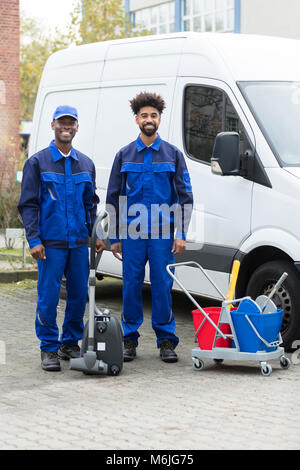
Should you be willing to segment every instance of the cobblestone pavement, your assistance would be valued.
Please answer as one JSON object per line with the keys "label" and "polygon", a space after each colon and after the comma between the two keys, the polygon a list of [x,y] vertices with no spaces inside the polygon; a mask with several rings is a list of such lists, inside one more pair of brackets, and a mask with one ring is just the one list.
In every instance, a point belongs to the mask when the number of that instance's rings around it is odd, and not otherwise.
{"label": "cobblestone pavement", "polygon": [[[137,359],[131,363],[125,363],[122,373],[116,377],[86,376],[79,372],[68,370],[68,363],[62,362],[63,372],[49,373],[42,371],[40,363],[39,345],[34,333],[34,316],[36,297],[35,289],[10,291],[2,286],[0,292],[1,331],[0,336],[2,351],[4,341],[6,348],[6,363],[0,366],[0,449],[84,449],[130,450],[259,449],[299,449],[300,414],[299,410],[300,366],[292,364],[290,370],[281,370],[278,361],[272,361],[273,373],[268,377],[262,377],[258,363],[246,363],[226,362],[220,366],[207,359],[205,369],[199,373],[192,368],[191,351],[194,346],[193,337],[194,332],[190,312],[192,307],[182,294],[174,294],[174,311],[177,323],[177,332],[181,340],[177,350],[180,358],[178,364],[166,364],[160,361],[151,326],[150,315],[151,302],[150,289],[145,286],[145,320],[142,327]],[[108,307],[120,319],[121,281],[103,281],[98,289],[97,304],[101,307]],[[61,326],[65,302],[61,299],[58,311],[58,321]]]}

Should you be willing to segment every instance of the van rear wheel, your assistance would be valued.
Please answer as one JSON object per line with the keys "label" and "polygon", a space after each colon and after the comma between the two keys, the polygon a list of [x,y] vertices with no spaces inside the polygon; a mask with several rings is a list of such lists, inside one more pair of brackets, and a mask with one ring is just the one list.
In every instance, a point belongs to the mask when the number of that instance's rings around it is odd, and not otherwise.
{"label": "van rear wheel", "polygon": [[268,262],[262,265],[254,271],[247,286],[246,295],[249,295],[254,300],[260,295],[268,295],[271,291],[275,284],[284,272],[288,272],[288,276],[279,289],[274,295],[272,299],[278,309],[283,309],[283,319],[281,331],[284,347],[290,349],[294,340],[299,339],[300,331],[300,275],[294,266],[286,260]]}

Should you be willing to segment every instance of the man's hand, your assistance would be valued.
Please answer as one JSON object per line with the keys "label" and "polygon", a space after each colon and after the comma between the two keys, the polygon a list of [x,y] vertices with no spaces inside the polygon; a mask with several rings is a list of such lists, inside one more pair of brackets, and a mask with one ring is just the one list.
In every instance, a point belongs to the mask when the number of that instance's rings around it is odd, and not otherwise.
{"label": "man's hand", "polygon": [[40,245],[37,245],[30,250],[30,252],[32,256],[35,260],[44,260],[46,259],[45,252],[45,248],[42,244],[38,244]]}
{"label": "man's hand", "polygon": [[171,252],[175,254],[181,254],[184,250],[186,247],[186,241],[181,239],[175,239],[173,244],[173,248],[172,248]]}
{"label": "man's hand", "polygon": [[118,260],[122,261],[122,247],[121,242],[119,242],[111,245],[111,250],[113,254]]}
{"label": "man's hand", "polygon": [[102,239],[98,238],[96,240],[96,245],[95,249],[96,253],[100,253],[104,251],[106,247],[105,248],[105,244]]}

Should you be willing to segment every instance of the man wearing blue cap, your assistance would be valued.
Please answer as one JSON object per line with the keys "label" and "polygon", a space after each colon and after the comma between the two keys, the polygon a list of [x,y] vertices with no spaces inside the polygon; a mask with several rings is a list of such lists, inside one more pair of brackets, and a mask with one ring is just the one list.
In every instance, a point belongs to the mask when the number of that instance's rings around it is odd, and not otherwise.
{"label": "man wearing blue cap", "polygon": [[[31,254],[38,264],[38,297],[35,323],[37,336],[40,341],[42,368],[48,371],[60,371],[60,358],[66,360],[80,355],[78,341],[82,338],[83,328],[83,317],[87,298],[89,269],[88,256],[88,240],[96,215],[97,206],[99,199],[95,191],[95,167],[91,159],[72,147],[72,141],[78,130],[78,114],[75,108],[68,106],[60,106],[55,110],[51,125],[55,137],[49,146],[29,158],[24,165],[21,195],[18,207],[26,232]],[[60,289],[63,275],[65,275],[67,295],[65,315],[60,341],[58,327],[56,321]],[[101,239],[97,239],[96,251],[100,252],[106,247]]]}

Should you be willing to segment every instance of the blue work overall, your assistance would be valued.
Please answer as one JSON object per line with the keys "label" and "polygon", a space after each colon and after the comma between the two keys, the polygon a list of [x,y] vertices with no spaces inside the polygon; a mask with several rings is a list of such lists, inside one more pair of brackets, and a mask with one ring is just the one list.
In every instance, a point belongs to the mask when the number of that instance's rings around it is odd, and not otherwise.
{"label": "blue work overall", "polygon": [[[57,351],[62,343],[70,345],[77,345],[78,340],[82,338],[83,328],[83,320],[88,290],[89,263],[88,254],[88,237],[90,233],[92,224],[96,216],[96,209],[99,199],[95,192],[95,170],[93,162],[85,155],[72,148],[70,156],[64,157],[57,148],[53,141],[50,146],[34,155],[27,160],[24,167],[21,197],[18,207],[26,230],[26,235],[30,248],[41,244],[45,246],[46,260],[38,260],[38,295],[35,324],[37,337],[40,341],[40,348],[45,351]],[[56,319],[61,283],[64,274],[66,278],[66,288],[67,292],[65,316],[62,328],[62,333],[60,338]]]}
{"label": "blue work overall", "polygon": [[[165,204],[169,207],[178,201],[182,205],[192,205],[192,191],[189,176],[182,153],[175,147],[164,141],[158,136],[152,145],[147,148],[139,137],[136,141],[123,148],[116,156],[109,181],[107,197],[107,204],[108,210],[113,207],[116,213],[116,237],[110,236],[110,242],[115,243],[122,240],[123,278],[123,300],[122,323],[124,334],[124,340],[133,340],[137,346],[139,335],[138,329],[143,321],[142,286],[145,275],[145,265],[149,261],[152,299],[152,326],[156,334],[158,347],[164,338],[171,340],[175,348],[179,341],[175,333],[176,324],[172,310],[172,301],[171,296],[172,280],[166,270],[166,266],[174,262],[174,256],[171,252],[174,242],[174,229],[175,223],[173,213],[169,213],[168,221],[159,210],[157,217],[153,217],[153,205]],[[131,229],[137,219],[131,213],[135,208],[142,213],[140,219],[140,237],[133,236]],[[175,237],[185,239],[185,232],[180,220]],[[119,208],[119,196],[126,196],[126,207]],[[163,230],[165,225],[169,227],[167,231]],[[122,225],[120,228],[119,219]]]}

